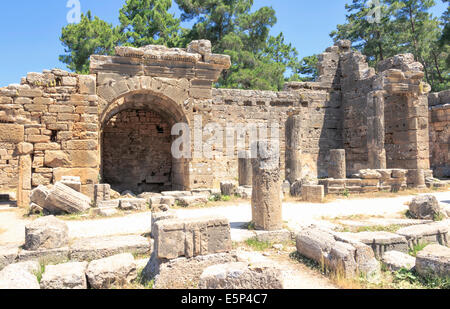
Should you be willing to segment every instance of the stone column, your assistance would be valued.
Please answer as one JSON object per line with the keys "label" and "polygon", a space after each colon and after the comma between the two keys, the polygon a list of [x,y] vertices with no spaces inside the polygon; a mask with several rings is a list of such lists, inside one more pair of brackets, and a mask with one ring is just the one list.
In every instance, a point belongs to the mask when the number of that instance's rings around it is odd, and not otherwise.
{"label": "stone column", "polygon": [[424,188],[426,187],[424,170],[422,169],[410,169],[412,170],[408,170],[407,177],[407,184],[409,187],[418,188]]}
{"label": "stone column", "polygon": [[240,152],[239,153],[238,164],[239,182],[239,186],[251,186],[252,184],[252,169],[251,156],[251,152],[249,151],[242,151]]}
{"label": "stone column", "polygon": [[386,169],[385,133],[384,99],[385,91],[373,91],[368,94],[367,115],[367,127],[368,129],[367,136],[368,158],[369,168],[374,169]]}
{"label": "stone column", "polygon": [[328,166],[328,176],[329,178],[340,179],[346,179],[346,165],[345,150],[343,149],[333,149],[335,150],[330,150],[330,160]]}
{"label": "stone column", "polygon": [[109,184],[95,184],[94,187],[94,201],[95,205],[102,201],[106,201],[110,200],[110,198],[111,188]]}
{"label": "stone column", "polygon": [[282,212],[281,191],[280,164],[279,145],[275,142],[260,141],[256,143],[257,151],[257,157],[252,159],[253,175],[252,210],[252,218],[256,229],[269,231],[282,229]]}
{"label": "stone column", "polygon": [[301,148],[301,115],[293,115],[288,118],[286,124],[286,179],[292,184],[297,180],[302,177],[301,156],[302,153]]}

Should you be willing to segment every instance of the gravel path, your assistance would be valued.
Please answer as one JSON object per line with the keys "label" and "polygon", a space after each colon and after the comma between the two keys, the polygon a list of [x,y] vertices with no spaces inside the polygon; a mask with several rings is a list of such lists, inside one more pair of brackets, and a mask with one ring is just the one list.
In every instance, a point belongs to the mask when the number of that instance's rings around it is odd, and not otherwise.
{"label": "gravel path", "polygon": [[[411,200],[413,196],[401,196],[393,198],[361,199],[338,200],[325,204],[291,203],[283,203],[283,218],[293,230],[309,224],[327,224],[321,219],[355,215],[383,216],[393,218],[398,217],[401,212],[406,211],[407,207],[404,203]],[[140,234],[148,233],[150,229],[151,216],[150,212],[130,214],[128,216],[94,220],[67,221],[71,238],[81,238],[98,236],[117,235]],[[232,238],[236,241],[244,239],[249,235],[248,231],[239,229],[245,223],[251,221],[251,207],[249,202],[234,206],[194,209],[177,209],[178,217],[185,218],[218,215],[226,216],[230,220],[232,228]],[[24,218],[20,210],[12,208],[10,211],[0,210],[0,245],[12,243],[19,244],[24,243],[24,226],[30,220]],[[441,202],[450,204],[450,192],[433,193]]]}

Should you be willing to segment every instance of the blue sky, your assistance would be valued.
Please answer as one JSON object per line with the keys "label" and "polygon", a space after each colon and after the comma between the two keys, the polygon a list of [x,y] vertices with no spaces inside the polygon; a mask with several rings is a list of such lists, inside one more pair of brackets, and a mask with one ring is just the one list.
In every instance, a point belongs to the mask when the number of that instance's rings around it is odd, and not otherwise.
{"label": "blue sky", "polygon": [[[14,1],[2,1],[0,13],[0,36],[2,43],[0,50],[0,87],[19,82],[21,77],[25,76],[27,72],[40,72],[44,69],[59,68],[66,69],[64,64],[59,62],[58,57],[64,51],[59,39],[61,28],[67,25],[66,15],[70,11],[66,6],[68,0],[42,0],[38,1],[26,0],[16,0]],[[255,0],[255,7],[272,6],[277,12],[278,24],[272,29],[272,34],[284,33],[288,42],[292,42],[302,56],[319,53],[332,44],[329,33],[335,29],[336,25],[345,21],[345,4],[352,0]],[[93,14],[113,24],[118,24],[118,12],[126,0],[80,0],[82,11],[92,10]],[[438,17],[446,9],[445,5],[439,0],[438,5],[433,11]],[[177,8],[173,8],[173,13],[178,14]]]}

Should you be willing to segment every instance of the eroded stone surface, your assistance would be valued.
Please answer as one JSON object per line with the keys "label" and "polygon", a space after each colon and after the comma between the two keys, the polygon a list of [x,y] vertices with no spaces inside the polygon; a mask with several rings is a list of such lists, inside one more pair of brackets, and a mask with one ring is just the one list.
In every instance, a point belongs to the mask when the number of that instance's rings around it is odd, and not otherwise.
{"label": "eroded stone surface", "polygon": [[272,267],[258,266],[248,266],[247,264],[240,262],[236,263],[223,264],[211,266],[205,269],[200,277],[199,288],[202,289],[283,289],[283,282],[281,270]]}
{"label": "eroded stone surface", "polygon": [[412,270],[415,266],[416,262],[416,258],[402,252],[396,251],[388,251],[383,254],[382,261],[387,267],[389,269],[392,271],[397,271],[401,269],[403,269]]}
{"label": "eroded stone surface", "polygon": [[119,287],[125,284],[129,283],[137,277],[136,265],[132,254],[128,253],[117,255],[93,261],[89,263],[86,273],[90,287],[96,289],[106,289],[115,286]]}
{"label": "eroded stone surface", "polygon": [[68,246],[68,228],[67,224],[53,216],[49,216],[45,217],[39,218],[38,219],[25,226],[25,243],[24,247],[26,250],[33,251],[40,249],[53,249]]}
{"label": "eroded stone surface", "polygon": [[87,289],[86,271],[88,264],[87,262],[73,262],[69,263],[54,265],[47,265],[41,279],[40,285],[41,289]]}
{"label": "eroded stone surface", "polygon": [[421,251],[417,254],[415,267],[417,272],[421,275],[431,277],[436,276],[446,278],[450,278],[450,248],[444,246],[438,245],[428,245],[425,249]]}

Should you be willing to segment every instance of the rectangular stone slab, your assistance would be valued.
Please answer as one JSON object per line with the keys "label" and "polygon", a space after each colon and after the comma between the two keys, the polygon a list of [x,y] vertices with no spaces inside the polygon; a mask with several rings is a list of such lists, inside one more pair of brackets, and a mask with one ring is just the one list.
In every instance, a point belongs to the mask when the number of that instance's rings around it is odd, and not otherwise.
{"label": "rectangular stone slab", "polygon": [[189,257],[218,253],[227,252],[231,250],[231,238],[229,221],[225,218],[219,217],[206,217],[202,218],[182,219],[174,219],[164,220],[156,222],[154,231],[152,231],[155,238],[155,251],[157,258],[168,260],[184,256]]}

